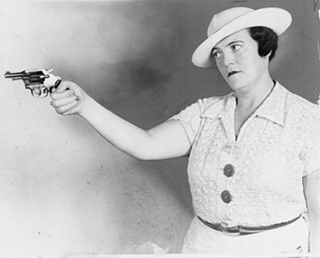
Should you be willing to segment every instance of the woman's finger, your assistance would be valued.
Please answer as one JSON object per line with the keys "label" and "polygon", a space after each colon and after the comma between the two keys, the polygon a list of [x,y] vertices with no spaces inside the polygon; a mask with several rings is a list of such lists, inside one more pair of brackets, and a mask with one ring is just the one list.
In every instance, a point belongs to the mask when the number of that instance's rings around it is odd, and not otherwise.
{"label": "woman's finger", "polygon": [[72,83],[73,82],[67,81],[61,81],[57,88],[56,87],[56,92],[59,93],[61,93],[65,91],[70,88],[70,87]]}
{"label": "woman's finger", "polygon": [[73,101],[75,102],[68,103],[67,105],[61,106],[57,108],[55,108],[56,112],[63,115],[72,114],[72,112],[70,112],[72,108],[73,108],[77,105],[77,101]]}
{"label": "woman's finger", "polygon": [[58,90],[54,91],[56,92],[51,93],[51,98],[54,100],[64,99],[75,95],[73,94],[76,93],[72,90],[69,89],[61,92],[58,92]]}
{"label": "woman's finger", "polygon": [[74,95],[71,95],[65,98],[58,98],[54,99],[51,101],[51,105],[56,108],[57,108],[67,105],[76,101],[77,99],[78,98]]}

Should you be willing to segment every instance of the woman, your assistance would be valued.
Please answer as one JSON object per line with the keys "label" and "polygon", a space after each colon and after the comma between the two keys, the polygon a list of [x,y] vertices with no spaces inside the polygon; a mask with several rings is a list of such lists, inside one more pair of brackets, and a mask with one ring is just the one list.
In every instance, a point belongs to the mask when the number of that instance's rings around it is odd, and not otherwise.
{"label": "woman", "polygon": [[129,155],[142,160],[153,160],[189,156],[188,173],[196,216],[191,224],[186,237],[182,252],[189,253],[234,253],[239,254],[260,253],[288,253],[320,251],[319,220],[320,215],[319,198],[319,115],[317,106],[286,90],[282,85],[271,78],[268,67],[277,50],[278,38],[291,24],[291,15],[285,10],[278,8],[264,8],[256,10],[243,7],[236,7],[224,11],[214,16],[208,28],[208,37],[194,52],[192,60],[195,65],[201,67],[210,67],[215,64],[233,91],[228,96],[207,98],[198,101],[164,123],[149,130],[143,130],[129,123],[102,107],[73,82],[63,81],[55,92],[51,94],[53,106],[58,113],[65,115],[78,114],[86,120],[109,142]]}

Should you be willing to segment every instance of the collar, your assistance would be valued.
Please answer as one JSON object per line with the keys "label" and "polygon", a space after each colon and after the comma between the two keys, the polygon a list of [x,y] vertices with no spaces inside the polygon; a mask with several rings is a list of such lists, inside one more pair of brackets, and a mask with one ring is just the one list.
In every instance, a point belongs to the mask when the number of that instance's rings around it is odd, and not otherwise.
{"label": "collar", "polygon": [[[273,90],[266,100],[262,104],[255,112],[255,115],[269,120],[281,126],[285,125],[284,124],[285,108],[286,96],[288,91],[279,83],[277,81]],[[234,114],[236,106],[236,96],[235,92],[233,92],[223,97],[222,97],[217,101],[208,106],[201,116],[213,119],[221,118],[225,122],[223,123],[228,123],[234,120]]]}
{"label": "collar", "polygon": [[269,120],[282,126],[284,125],[286,99],[288,91],[281,84],[277,82],[273,90],[269,96],[263,103],[255,112],[256,116],[258,116]]}

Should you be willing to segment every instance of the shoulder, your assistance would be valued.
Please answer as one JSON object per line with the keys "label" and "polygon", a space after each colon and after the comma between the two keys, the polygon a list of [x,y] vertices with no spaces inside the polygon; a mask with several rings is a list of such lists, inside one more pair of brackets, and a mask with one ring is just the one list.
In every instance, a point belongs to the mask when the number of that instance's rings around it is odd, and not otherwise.
{"label": "shoulder", "polygon": [[319,120],[320,116],[320,106],[311,102],[296,94],[289,91],[288,90],[287,96],[286,111],[291,113],[295,115],[301,119],[309,120],[313,120],[314,121]]}
{"label": "shoulder", "polygon": [[196,118],[196,117],[200,118],[204,116],[214,116],[214,114],[219,114],[223,109],[225,105],[225,104],[229,98],[233,93],[230,93],[230,94],[222,96],[214,96],[206,98],[198,99],[197,101],[183,109],[178,115],[181,118],[192,118],[190,117]]}
{"label": "shoulder", "polygon": [[229,100],[235,97],[235,94],[236,93],[232,92],[228,94],[221,96],[215,96],[198,100],[197,103],[201,106],[200,111],[200,116],[203,117],[209,117],[214,118],[218,116],[225,108]]}

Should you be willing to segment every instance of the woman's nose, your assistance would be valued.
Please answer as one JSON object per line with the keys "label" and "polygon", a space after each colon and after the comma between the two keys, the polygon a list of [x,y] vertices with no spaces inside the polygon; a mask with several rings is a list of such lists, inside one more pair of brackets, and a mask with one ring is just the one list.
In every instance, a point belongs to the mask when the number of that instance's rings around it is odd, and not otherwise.
{"label": "woman's nose", "polygon": [[234,56],[232,53],[225,53],[224,56],[223,62],[226,67],[230,67],[229,66],[234,64],[235,61]]}

